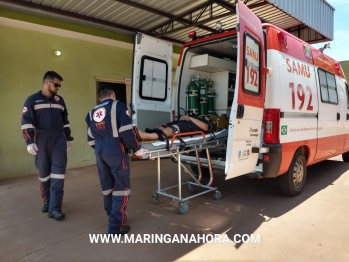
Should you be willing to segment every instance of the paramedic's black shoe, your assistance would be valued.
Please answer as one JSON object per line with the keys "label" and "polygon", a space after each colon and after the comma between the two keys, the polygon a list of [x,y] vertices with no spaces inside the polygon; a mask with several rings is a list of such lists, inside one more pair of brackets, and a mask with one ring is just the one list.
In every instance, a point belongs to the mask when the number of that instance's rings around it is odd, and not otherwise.
{"label": "paramedic's black shoe", "polygon": [[119,234],[123,235],[128,233],[130,230],[130,226],[128,225],[124,225],[120,233]]}
{"label": "paramedic's black shoe", "polygon": [[108,234],[119,235],[123,235],[127,234],[130,230],[130,226],[128,225],[124,225],[121,231],[117,233],[113,233],[113,228],[111,231],[109,228]]}
{"label": "paramedic's black shoe", "polygon": [[128,225],[124,225],[122,228],[122,229],[120,233],[122,235],[124,235],[128,233],[129,232],[130,232],[131,227]]}
{"label": "paramedic's black shoe", "polygon": [[55,218],[53,219],[59,220],[63,219],[65,216],[65,215],[62,211],[58,210],[54,210],[54,211],[48,213],[48,217],[51,218]]}
{"label": "paramedic's black shoe", "polygon": [[44,204],[43,208],[42,206],[42,211],[43,213],[47,213],[49,210],[49,204]]}

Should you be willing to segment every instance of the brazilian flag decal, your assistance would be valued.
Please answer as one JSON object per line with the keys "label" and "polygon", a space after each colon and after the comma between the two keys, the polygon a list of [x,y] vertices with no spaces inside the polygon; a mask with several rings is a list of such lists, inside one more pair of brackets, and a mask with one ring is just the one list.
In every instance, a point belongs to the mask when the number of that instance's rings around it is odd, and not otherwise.
{"label": "brazilian flag decal", "polygon": [[281,135],[287,135],[287,125],[283,125],[282,127],[281,125]]}

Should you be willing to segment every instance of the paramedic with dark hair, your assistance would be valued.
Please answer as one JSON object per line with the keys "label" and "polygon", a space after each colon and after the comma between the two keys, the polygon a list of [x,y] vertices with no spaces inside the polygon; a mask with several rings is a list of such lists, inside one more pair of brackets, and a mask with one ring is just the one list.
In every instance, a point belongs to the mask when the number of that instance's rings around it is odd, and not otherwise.
{"label": "paramedic with dark hair", "polygon": [[73,138],[71,133],[67,110],[65,103],[62,97],[57,94],[63,80],[61,76],[53,71],[47,71],[43,78],[43,86],[42,90],[28,97],[24,105],[21,123],[21,129],[27,144],[27,152],[35,156],[35,164],[38,171],[39,181],[42,182],[40,186],[44,204],[42,208],[43,213],[48,213],[48,217],[59,220],[64,218],[65,216],[61,209],[63,198],[63,193],[64,183],[67,161],[67,151],[71,150]]}
{"label": "paramedic with dark hair", "polygon": [[115,94],[112,89],[106,86],[101,86],[98,91],[99,98],[101,103],[93,108],[87,115],[85,120],[87,124],[87,135],[88,144],[95,149],[96,160],[98,169],[98,173],[103,195],[104,203],[104,209],[109,217],[108,234],[125,234],[129,232],[130,226],[124,224],[127,218],[126,208],[131,191],[130,186],[130,174],[129,159],[127,149],[132,149],[135,155],[141,157],[147,151],[140,146],[135,135],[126,105],[121,102],[116,100]]}
{"label": "paramedic with dark hair", "polygon": [[166,137],[169,138],[173,137],[175,134],[180,133],[200,131],[206,132],[213,132],[217,130],[217,126],[214,121],[202,116],[192,115],[182,115],[179,120],[171,122],[153,129],[147,128],[144,132],[134,127],[137,137],[138,141],[147,140],[158,140],[158,139],[163,141]]}

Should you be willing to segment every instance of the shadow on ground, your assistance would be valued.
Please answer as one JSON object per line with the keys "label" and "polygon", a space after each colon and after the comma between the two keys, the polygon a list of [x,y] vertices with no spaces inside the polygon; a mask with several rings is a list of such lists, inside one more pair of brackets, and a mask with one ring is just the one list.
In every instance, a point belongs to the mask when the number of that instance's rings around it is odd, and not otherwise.
{"label": "shadow on ground", "polygon": [[[36,176],[2,180],[0,184],[0,257],[6,261],[30,261],[34,260],[73,261],[173,261],[193,252],[200,247],[202,243],[176,244],[153,244],[149,243],[119,244],[90,244],[89,235],[93,233],[102,234],[107,232],[107,218],[102,205],[102,196],[95,165],[83,168],[68,170],[65,183],[65,193],[63,209],[67,216],[65,221],[59,222],[47,218],[46,214],[41,213],[41,200]],[[131,226],[132,234],[200,234],[221,234],[225,232],[232,241],[236,234],[257,234],[260,227],[282,217],[321,191],[330,187],[349,167],[349,163],[329,160],[309,167],[306,185],[303,192],[298,197],[286,197],[279,191],[277,181],[273,179],[265,180],[250,179],[244,176],[225,181],[222,173],[216,173],[214,185],[218,187],[223,196],[221,200],[215,200],[213,191],[192,199],[189,203],[189,212],[184,215],[179,213],[178,203],[172,202],[170,198],[160,197],[160,204],[154,205],[151,194],[157,189],[156,161],[131,162],[132,175],[131,180],[132,193],[128,207],[128,222]],[[167,159],[162,161],[162,188],[177,184],[177,166]],[[196,255],[197,260],[221,260],[216,257],[212,258]],[[183,196],[190,195],[188,188],[183,186]],[[235,243],[235,250],[240,249],[243,244]],[[246,253],[246,259],[252,259]],[[176,194],[176,188],[171,193]],[[183,172],[183,177],[187,177]]]}

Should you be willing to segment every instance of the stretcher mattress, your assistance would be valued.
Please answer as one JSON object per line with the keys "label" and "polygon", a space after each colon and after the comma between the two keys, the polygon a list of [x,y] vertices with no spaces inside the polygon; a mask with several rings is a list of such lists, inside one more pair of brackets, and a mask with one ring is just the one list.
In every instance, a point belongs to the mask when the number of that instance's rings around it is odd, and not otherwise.
{"label": "stretcher mattress", "polygon": [[[193,146],[202,144],[221,139],[227,138],[228,134],[228,130],[224,129],[223,130],[212,133],[206,134],[206,141],[204,141],[204,139],[202,135],[197,135],[181,137],[185,144],[185,146]],[[142,147],[148,150],[148,151],[161,150],[166,150],[167,142],[165,141],[151,141],[147,142],[143,142],[141,143]],[[176,148],[180,146],[183,146],[183,142],[176,138],[173,144],[172,143],[172,138],[169,138],[169,145],[170,149],[172,148]]]}

